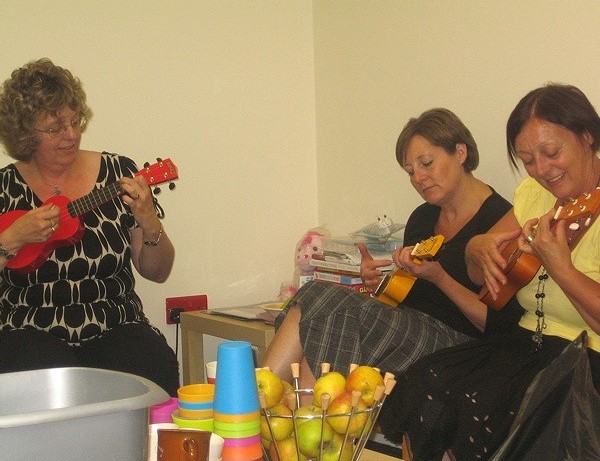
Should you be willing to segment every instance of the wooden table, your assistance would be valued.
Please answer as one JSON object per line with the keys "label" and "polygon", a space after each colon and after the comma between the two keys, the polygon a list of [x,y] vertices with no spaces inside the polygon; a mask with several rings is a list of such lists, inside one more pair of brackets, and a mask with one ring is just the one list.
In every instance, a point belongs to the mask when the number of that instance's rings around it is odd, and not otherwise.
{"label": "wooden table", "polygon": [[274,327],[261,321],[243,320],[212,313],[216,309],[188,312],[181,312],[180,321],[182,344],[182,359],[183,385],[205,382],[204,335],[209,335],[228,340],[240,340],[247,341],[257,348],[257,362],[261,363],[267,347],[274,335]]}
{"label": "wooden table", "polygon": [[373,451],[366,449],[364,449],[360,456],[359,461],[401,461],[403,460],[393,457],[389,456],[385,454]]}

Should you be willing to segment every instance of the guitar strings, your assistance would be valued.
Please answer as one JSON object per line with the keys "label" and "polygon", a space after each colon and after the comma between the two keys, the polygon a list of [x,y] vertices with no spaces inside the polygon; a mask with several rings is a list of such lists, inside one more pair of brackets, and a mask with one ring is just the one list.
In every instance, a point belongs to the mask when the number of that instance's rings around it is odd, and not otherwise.
{"label": "guitar strings", "polygon": [[94,190],[85,196],[72,201],[63,209],[59,212],[58,221],[59,224],[66,219],[79,216],[88,211],[117,196],[119,191],[122,189],[121,183],[117,181],[103,188]]}

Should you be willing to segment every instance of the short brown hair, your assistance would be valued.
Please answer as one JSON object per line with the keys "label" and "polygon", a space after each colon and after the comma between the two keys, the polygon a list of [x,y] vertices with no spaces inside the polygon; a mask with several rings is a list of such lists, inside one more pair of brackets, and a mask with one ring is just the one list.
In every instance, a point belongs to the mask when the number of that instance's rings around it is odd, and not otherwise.
{"label": "short brown hair", "polygon": [[415,135],[419,135],[426,139],[433,145],[442,148],[450,154],[455,153],[457,144],[465,144],[467,148],[467,158],[462,167],[468,172],[475,170],[479,163],[479,155],[477,145],[469,130],[457,116],[450,110],[443,108],[435,108],[427,111],[422,114],[417,118],[411,118],[404,127],[399,136],[396,147],[396,158],[400,165],[403,166],[407,148],[411,140]]}
{"label": "short brown hair", "polygon": [[39,115],[48,114],[56,117],[59,111],[67,107],[80,114],[89,121],[92,115],[91,109],[86,105],[86,96],[79,79],[73,76],[70,71],[55,65],[49,58],[41,58],[13,71],[10,78],[5,81],[0,91],[0,140],[11,157],[19,161],[29,162],[40,144],[39,135],[35,128],[35,124]]}

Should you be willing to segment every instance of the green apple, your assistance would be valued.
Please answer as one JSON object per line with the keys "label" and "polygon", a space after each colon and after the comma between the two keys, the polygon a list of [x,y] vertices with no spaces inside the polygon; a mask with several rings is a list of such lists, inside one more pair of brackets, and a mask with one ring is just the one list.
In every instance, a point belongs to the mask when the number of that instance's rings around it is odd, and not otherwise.
{"label": "green apple", "polygon": [[295,414],[296,424],[297,427],[306,422],[316,418],[309,418],[310,416],[321,417],[324,411],[319,407],[311,404],[312,405],[306,405],[302,406],[296,410]]}
{"label": "green apple", "polygon": [[324,393],[328,393],[332,402],[338,395],[340,395],[345,391],[346,379],[340,372],[331,371],[318,378],[315,383],[313,389],[313,404],[317,406],[321,406],[321,399]]}
{"label": "green apple", "polygon": [[288,437],[292,434],[294,428],[293,426],[292,411],[285,405],[280,403],[268,409],[269,416],[268,423],[266,417],[262,414],[260,427],[261,429],[261,438],[270,441],[274,438],[276,440],[282,440]]}
{"label": "green apple", "polygon": [[[331,441],[324,450],[320,461],[349,461],[352,459],[354,451],[352,440],[349,437],[344,445],[344,437],[340,434],[335,434]],[[341,450],[343,445],[343,451]]]}
{"label": "green apple", "polygon": [[330,425],[321,418],[320,418],[307,421],[297,428],[297,434],[298,446],[301,453],[310,458],[315,458],[319,456],[321,445],[321,434],[323,434],[323,446],[326,446],[331,440],[333,438],[334,432]]}
{"label": "green apple", "polygon": [[[280,441],[272,442],[269,447],[268,452],[270,461],[306,461],[307,457],[301,453],[299,458],[298,456],[298,452],[296,448],[296,442],[293,436],[284,439]],[[281,459],[278,455],[278,451],[281,456]]]}
{"label": "green apple", "polygon": [[279,376],[272,371],[266,368],[260,368],[255,371],[258,390],[260,392],[264,392],[266,401],[266,408],[268,409],[281,402],[282,396],[283,398],[284,388],[283,383]]}
{"label": "green apple", "polygon": [[295,391],[293,385],[287,381],[282,380],[283,389],[284,389],[283,395],[281,401],[281,403],[287,404],[287,395],[290,393],[295,393]]}

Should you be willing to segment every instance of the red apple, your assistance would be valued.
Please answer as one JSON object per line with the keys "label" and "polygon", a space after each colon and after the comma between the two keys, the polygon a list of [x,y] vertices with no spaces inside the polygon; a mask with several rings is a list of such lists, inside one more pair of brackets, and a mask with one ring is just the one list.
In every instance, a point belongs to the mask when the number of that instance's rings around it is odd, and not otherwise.
{"label": "red apple", "polygon": [[357,390],[361,392],[361,396],[362,398],[368,406],[372,406],[374,402],[374,393],[378,385],[383,385],[384,382],[383,377],[380,372],[371,366],[361,365],[350,372],[346,380],[346,390],[350,392]]}
{"label": "red apple", "polygon": [[263,368],[258,368],[256,372],[257,387],[259,392],[264,392],[266,400],[266,409],[270,408],[279,403],[283,397],[284,389],[283,383],[279,376],[269,369]]}
{"label": "red apple", "polygon": [[265,416],[261,416],[261,437],[270,442],[273,438],[276,440],[282,440],[288,437],[292,434],[294,428],[293,426],[292,411],[285,405],[280,403],[268,409],[269,417],[269,425]]}
{"label": "red apple", "polygon": [[345,392],[332,401],[329,406],[326,419],[335,432],[342,434],[347,432],[351,435],[359,435],[368,418],[367,407],[366,403],[356,395],[357,401],[353,415],[350,417],[352,410],[353,396],[352,392]]}
{"label": "red apple", "polygon": [[321,434],[323,434],[323,445],[326,447],[333,437],[334,433],[330,425],[321,418],[320,418],[307,421],[297,428],[297,434],[298,446],[302,454],[310,458],[315,458],[319,456],[321,445]]}
{"label": "red apple", "polygon": [[325,374],[318,378],[315,383],[313,389],[313,404],[317,406],[321,406],[321,399],[323,394],[328,393],[332,402],[338,396],[345,391],[346,379],[341,373],[333,371]]}

